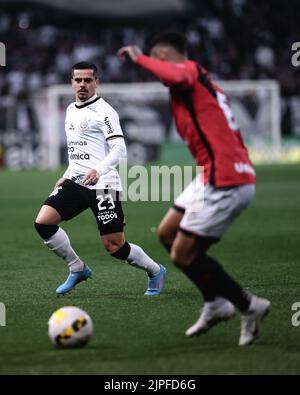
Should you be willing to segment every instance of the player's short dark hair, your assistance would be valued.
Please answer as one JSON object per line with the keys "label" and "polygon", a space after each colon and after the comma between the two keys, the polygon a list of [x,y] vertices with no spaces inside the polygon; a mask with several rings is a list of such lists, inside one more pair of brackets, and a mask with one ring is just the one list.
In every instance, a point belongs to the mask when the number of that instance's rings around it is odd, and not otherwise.
{"label": "player's short dark hair", "polygon": [[93,70],[94,76],[97,77],[98,70],[96,65],[90,62],[85,61],[81,61],[73,65],[71,71],[71,77],[73,77],[74,70],[90,69]]}
{"label": "player's short dark hair", "polygon": [[185,36],[181,33],[174,31],[166,31],[158,34],[152,39],[150,44],[150,48],[152,48],[156,45],[161,44],[169,45],[176,49],[179,52],[183,54],[187,51],[187,41]]}

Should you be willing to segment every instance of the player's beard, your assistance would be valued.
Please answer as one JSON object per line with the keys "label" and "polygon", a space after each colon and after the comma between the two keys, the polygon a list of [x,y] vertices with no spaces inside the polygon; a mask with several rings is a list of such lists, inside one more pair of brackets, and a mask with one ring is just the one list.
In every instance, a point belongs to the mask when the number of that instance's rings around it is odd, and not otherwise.
{"label": "player's beard", "polygon": [[89,99],[89,92],[85,90],[83,91],[78,91],[77,96],[80,102],[81,101],[85,101]]}

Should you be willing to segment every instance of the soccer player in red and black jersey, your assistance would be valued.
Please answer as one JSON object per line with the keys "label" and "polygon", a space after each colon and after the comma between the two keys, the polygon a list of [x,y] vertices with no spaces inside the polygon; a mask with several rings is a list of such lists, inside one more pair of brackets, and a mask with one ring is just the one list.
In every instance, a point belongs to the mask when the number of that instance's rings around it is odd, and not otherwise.
{"label": "soccer player in red and black jersey", "polygon": [[260,323],[270,310],[270,301],[245,292],[239,284],[229,275],[215,259],[207,255],[208,248],[219,240],[234,220],[249,204],[255,194],[255,171],[250,160],[228,100],[223,91],[211,80],[207,71],[198,63],[187,58],[186,38],[177,32],[164,32],[156,36],[151,43],[150,56],[144,55],[139,47],[132,45],[121,48],[118,52],[119,59],[129,57],[132,62],[150,72],[169,88],[172,112],[179,133],[195,159],[197,165],[204,167],[204,202],[202,210],[194,210],[191,206],[198,199],[197,188],[200,182],[200,175],[189,185],[175,201],[174,205],[168,212],[159,226],[159,238],[170,253],[173,263],[179,267],[198,288],[201,292],[205,302],[198,320],[186,332],[187,337],[207,332],[210,328],[219,322],[231,319],[237,307],[241,314],[241,332],[238,345],[250,345],[256,340]]}

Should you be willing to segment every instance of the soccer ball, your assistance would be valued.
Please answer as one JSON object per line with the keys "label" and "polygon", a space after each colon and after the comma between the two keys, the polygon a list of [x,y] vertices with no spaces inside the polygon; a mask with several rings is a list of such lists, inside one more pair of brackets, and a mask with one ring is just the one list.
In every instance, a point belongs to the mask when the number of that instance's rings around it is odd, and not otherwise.
{"label": "soccer ball", "polygon": [[66,306],[59,309],[52,314],[48,322],[48,334],[51,341],[57,348],[70,348],[81,347],[87,344],[93,332],[93,324],[89,315],[83,310],[74,306]]}

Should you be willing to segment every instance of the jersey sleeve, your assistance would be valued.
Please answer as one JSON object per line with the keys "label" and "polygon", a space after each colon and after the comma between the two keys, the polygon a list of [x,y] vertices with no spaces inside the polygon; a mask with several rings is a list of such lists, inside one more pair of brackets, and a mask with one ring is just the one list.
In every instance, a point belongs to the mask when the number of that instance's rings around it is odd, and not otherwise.
{"label": "jersey sleeve", "polygon": [[120,138],[115,138],[108,141],[108,144],[110,148],[110,152],[108,154],[95,168],[100,175],[106,174],[108,172],[113,169],[124,159],[126,159],[126,146],[124,140],[125,139],[118,137]]}
{"label": "jersey sleeve", "polygon": [[187,88],[193,85],[197,78],[197,70],[191,61],[187,61],[182,63],[173,63],[152,58],[148,56],[144,55],[139,55],[136,59],[135,63],[141,67],[148,70],[158,78],[164,83],[169,86],[181,86]]}
{"label": "jersey sleeve", "polygon": [[117,112],[112,109],[109,111],[105,111],[102,115],[101,113],[100,122],[100,126],[106,140],[109,140],[116,137],[123,137],[123,131],[122,131],[119,119]]}

